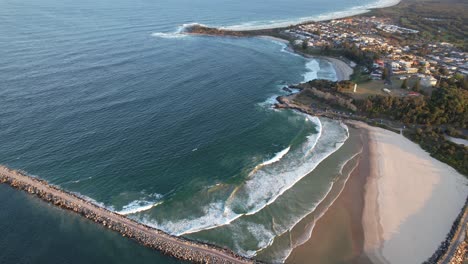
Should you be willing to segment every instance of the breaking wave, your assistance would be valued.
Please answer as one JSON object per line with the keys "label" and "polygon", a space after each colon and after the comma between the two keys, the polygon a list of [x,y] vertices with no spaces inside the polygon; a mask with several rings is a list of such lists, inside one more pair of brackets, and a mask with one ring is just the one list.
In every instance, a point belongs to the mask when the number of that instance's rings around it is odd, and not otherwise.
{"label": "breaking wave", "polygon": [[[230,224],[243,216],[255,214],[274,202],[280,196],[313,170],[326,158],[340,148],[348,137],[345,125],[337,125],[336,121],[325,121],[325,128],[319,118],[304,115],[309,121],[314,123],[318,133],[309,135],[304,143],[297,147],[289,147],[279,152],[271,159],[261,163],[262,167],[254,169],[247,180],[242,184],[236,187],[225,201],[212,202],[203,207],[203,214],[198,217],[157,222],[150,220],[147,224],[155,226],[175,235],[183,235],[216,228]],[[272,242],[269,236],[264,246]],[[321,133],[324,128],[328,133]]]}
{"label": "breaking wave", "polygon": [[183,24],[182,26],[179,26],[175,32],[155,32],[151,34],[151,36],[160,38],[171,39],[184,38],[189,36],[191,35],[185,34],[185,33],[187,29],[188,28],[192,26],[197,25],[204,26],[204,25],[196,23],[191,23],[187,24]]}
{"label": "breaking wave", "polygon": [[303,74],[304,80],[304,82],[307,82],[312,80],[317,79],[318,73],[320,69],[320,65],[318,61],[316,60],[310,60],[310,61],[306,63],[306,67],[308,70],[307,72]]}
{"label": "breaking wave", "polygon": [[[239,207],[247,211],[246,215],[251,215],[255,214],[273,202],[287,190],[293,186],[300,180],[316,168],[322,161],[341,147],[349,135],[340,136],[338,131],[328,131],[324,136],[321,132],[308,138],[307,142],[298,153],[290,157],[286,162],[272,169],[259,170],[254,177],[246,182],[236,194],[233,204],[235,207]],[[308,120],[315,122],[321,131],[322,126],[319,118],[307,116]]]}
{"label": "breaking wave", "polygon": [[226,225],[237,219],[243,215],[241,214],[237,214],[229,210],[225,210],[223,202],[218,202],[216,203],[212,203],[208,205],[203,208],[204,214],[203,216],[196,218],[192,218],[175,221],[168,221],[161,223],[151,219],[143,219],[143,222],[148,225],[158,228],[175,235],[184,235],[198,232],[203,230],[207,230]]}
{"label": "breaking wave", "polygon": [[277,153],[276,154],[272,159],[266,161],[259,165],[262,166],[266,166],[274,163],[277,162],[289,152],[290,148],[290,146],[285,149]]}
{"label": "breaking wave", "polygon": [[401,0],[379,0],[374,3],[353,7],[346,10],[330,12],[314,16],[304,17],[293,19],[272,20],[266,21],[255,21],[247,22],[235,25],[223,27],[221,27],[225,29],[238,30],[246,30],[263,29],[281,27],[285,27],[310,21],[320,21],[343,18],[361,14],[367,12],[371,9],[376,8],[380,8],[392,6],[398,4]]}
{"label": "breaking wave", "polygon": [[133,201],[127,205],[126,205],[119,211],[116,213],[123,215],[135,214],[136,213],[146,211],[163,203],[162,201],[160,202],[152,202],[141,200],[135,200],[137,201]]}
{"label": "breaking wave", "polygon": [[163,196],[160,194],[155,193],[150,195],[145,195],[145,197],[132,201],[126,205],[123,206],[121,210],[115,212],[122,215],[126,215],[133,214],[146,211],[151,209],[163,203],[161,200]]}

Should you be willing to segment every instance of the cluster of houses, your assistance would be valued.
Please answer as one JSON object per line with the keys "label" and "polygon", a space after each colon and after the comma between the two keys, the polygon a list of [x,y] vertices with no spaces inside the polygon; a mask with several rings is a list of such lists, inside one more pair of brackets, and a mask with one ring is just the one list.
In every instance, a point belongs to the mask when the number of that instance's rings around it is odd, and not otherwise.
{"label": "cluster of houses", "polygon": [[340,48],[354,46],[362,50],[373,51],[382,55],[381,59],[375,61],[371,77],[375,79],[380,79],[385,67],[393,74],[398,75],[401,79],[409,77],[418,77],[422,86],[433,86],[437,84],[437,79],[433,76],[444,77],[449,77],[457,73],[468,75],[468,53],[459,51],[452,45],[448,43],[427,43],[415,41],[410,43],[400,44],[397,38],[392,38],[391,36],[402,36],[406,40],[406,35],[419,33],[418,31],[393,25],[388,19],[364,16],[303,24],[284,31],[295,39],[295,43],[299,45],[305,42],[309,48],[322,49],[326,47],[335,48]]}

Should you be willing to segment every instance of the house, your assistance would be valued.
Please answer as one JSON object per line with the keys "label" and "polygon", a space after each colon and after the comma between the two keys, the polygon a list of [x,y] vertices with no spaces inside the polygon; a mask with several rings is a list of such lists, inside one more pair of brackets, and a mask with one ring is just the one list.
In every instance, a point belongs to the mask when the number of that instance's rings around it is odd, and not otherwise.
{"label": "house", "polygon": [[430,76],[425,76],[420,79],[420,84],[425,87],[429,87],[434,86],[437,84],[437,78],[436,80],[433,76],[429,75]]}

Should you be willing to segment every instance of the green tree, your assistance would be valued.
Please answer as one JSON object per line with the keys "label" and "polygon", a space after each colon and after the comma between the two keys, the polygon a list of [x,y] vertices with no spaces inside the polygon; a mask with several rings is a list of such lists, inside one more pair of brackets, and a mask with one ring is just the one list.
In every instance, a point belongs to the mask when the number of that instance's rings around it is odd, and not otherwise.
{"label": "green tree", "polygon": [[388,68],[384,68],[383,72],[382,73],[382,78],[381,76],[382,80],[386,80],[388,78],[389,74]]}
{"label": "green tree", "polygon": [[302,44],[302,48],[303,50],[307,50],[309,42],[309,41],[310,40],[306,39],[304,40],[303,40]]}
{"label": "green tree", "polygon": [[403,89],[407,89],[408,87],[408,80],[406,79],[404,79],[401,85],[402,90]]}
{"label": "green tree", "polygon": [[448,68],[442,67],[440,68],[439,69],[439,73],[442,75],[448,75],[449,73],[447,69]]}
{"label": "green tree", "polygon": [[421,90],[421,86],[419,78],[414,85],[413,84],[412,90],[416,92],[420,92]]}

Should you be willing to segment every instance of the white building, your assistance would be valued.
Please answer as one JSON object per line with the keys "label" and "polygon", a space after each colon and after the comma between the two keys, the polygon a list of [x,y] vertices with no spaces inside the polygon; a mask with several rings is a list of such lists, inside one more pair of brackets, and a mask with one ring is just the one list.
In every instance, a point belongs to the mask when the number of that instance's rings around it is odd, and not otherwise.
{"label": "white building", "polygon": [[434,86],[437,84],[437,79],[436,79],[432,76],[425,76],[421,78],[420,84],[425,87],[429,87]]}

